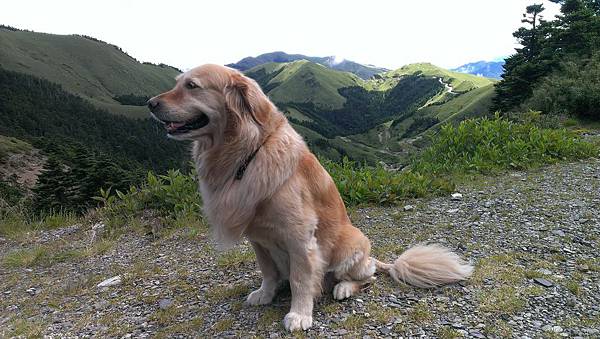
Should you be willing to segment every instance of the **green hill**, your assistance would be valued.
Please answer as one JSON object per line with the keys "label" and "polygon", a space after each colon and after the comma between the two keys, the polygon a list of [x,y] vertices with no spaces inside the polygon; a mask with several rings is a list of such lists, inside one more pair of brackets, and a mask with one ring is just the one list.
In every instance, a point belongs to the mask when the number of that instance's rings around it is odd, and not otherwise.
{"label": "green hill", "polygon": [[[271,63],[258,66],[247,71],[246,74],[257,79],[273,101],[280,103],[311,103],[320,108],[329,109],[341,108],[347,99],[338,92],[339,88],[358,86],[362,86],[363,80],[351,73],[336,71],[321,65],[304,60],[287,63]],[[265,77],[259,80],[259,76]]]}
{"label": "green hill", "polygon": [[407,65],[395,70],[378,75],[375,84],[380,86],[387,87],[394,84],[396,79],[409,75],[419,75],[429,77],[434,77],[442,80],[442,82],[452,87],[452,92],[462,93],[494,83],[494,80],[469,74],[461,73],[452,71],[427,63],[416,63]]}
{"label": "green hill", "polygon": [[146,116],[148,111],[144,108],[128,105],[122,105],[113,98],[123,95],[131,94],[142,97],[149,97],[171,88],[174,83],[174,78],[180,71],[170,66],[141,63],[122,51],[119,47],[88,37],[76,35],[57,35],[18,30],[2,27],[0,31],[0,68],[28,74],[62,85],[64,89],[87,99],[94,104],[111,112],[141,116]]}

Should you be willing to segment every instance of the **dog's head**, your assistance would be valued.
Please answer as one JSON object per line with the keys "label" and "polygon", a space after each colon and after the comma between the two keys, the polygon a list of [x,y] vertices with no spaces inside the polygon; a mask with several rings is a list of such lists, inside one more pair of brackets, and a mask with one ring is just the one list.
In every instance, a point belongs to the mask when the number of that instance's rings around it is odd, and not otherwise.
{"label": "dog's head", "polygon": [[256,135],[263,130],[275,108],[255,81],[245,76],[236,70],[227,67],[215,65],[204,65],[188,71],[178,76],[176,85],[173,89],[150,99],[148,103],[152,116],[163,123],[169,137],[178,140],[191,140],[198,141],[202,140],[212,146],[224,143],[229,139],[236,138],[244,130]]}

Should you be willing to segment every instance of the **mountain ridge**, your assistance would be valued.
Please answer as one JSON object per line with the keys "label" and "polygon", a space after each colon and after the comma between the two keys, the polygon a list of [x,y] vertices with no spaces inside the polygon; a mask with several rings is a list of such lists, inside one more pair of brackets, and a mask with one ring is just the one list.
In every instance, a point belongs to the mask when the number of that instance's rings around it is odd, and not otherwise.
{"label": "mountain ridge", "polygon": [[142,97],[148,97],[169,89],[175,82],[174,77],[181,72],[177,68],[163,64],[156,65],[140,62],[126,53],[119,47],[88,36],[80,35],[61,35],[21,30],[3,25],[0,29],[0,67],[5,69],[43,78],[61,85],[69,92],[86,98],[96,106],[114,113],[119,113],[137,117],[147,117],[146,107],[123,105],[114,97],[131,94]]}
{"label": "mountain ridge", "polygon": [[501,77],[504,72],[503,65],[505,64],[504,60],[498,61],[485,61],[481,61],[473,62],[462,65],[456,68],[452,69],[452,71],[480,76],[494,79],[499,80]]}
{"label": "mountain ridge", "polygon": [[246,71],[254,67],[271,62],[283,63],[284,62],[290,62],[300,60],[307,60],[330,68],[335,70],[353,73],[363,79],[368,79],[376,74],[388,71],[387,69],[371,65],[367,65],[348,60],[344,60],[336,61],[336,56],[317,57],[300,54],[288,54],[282,51],[276,51],[274,52],[264,53],[255,57],[246,57],[235,63],[225,65],[242,71]]}

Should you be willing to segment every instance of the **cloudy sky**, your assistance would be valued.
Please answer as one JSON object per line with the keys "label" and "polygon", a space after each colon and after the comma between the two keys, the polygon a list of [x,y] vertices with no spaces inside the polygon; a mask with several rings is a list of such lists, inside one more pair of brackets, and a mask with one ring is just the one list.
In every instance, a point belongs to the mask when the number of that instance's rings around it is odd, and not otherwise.
{"label": "cloudy sky", "polygon": [[[342,58],[389,68],[397,68],[408,63],[426,61],[449,68],[473,61],[493,59],[511,54],[516,45],[511,33],[521,25],[520,20],[525,7],[534,2],[529,0],[427,0],[411,1],[371,0],[367,1],[307,0],[298,1],[276,0],[162,1],[110,0],[97,1],[57,0],[48,1],[14,0],[3,3],[0,12],[0,24],[42,32],[61,34],[85,34],[117,45],[141,61],[162,62],[185,69],[207,62],[224,64],[236,61],[244,57],[278,50],[315,56],[335,55]],[[557,6],[547,1],[543,1],[547,9],[546,17],[550,18],[558,12]]]}

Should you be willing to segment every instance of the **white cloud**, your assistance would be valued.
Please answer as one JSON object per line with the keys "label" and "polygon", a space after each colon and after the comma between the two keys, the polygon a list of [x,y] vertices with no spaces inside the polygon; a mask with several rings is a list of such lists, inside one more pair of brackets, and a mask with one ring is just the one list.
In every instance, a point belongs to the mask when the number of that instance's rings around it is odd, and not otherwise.
{"label": "white cloud", "polygon": [[[182,68],[187,68],[207,62],[224,64],[237,61],[243,57],[278,50],[317,56],[342,55],[347,59],[389,68],[397,68],[407,63],[427,61],[446,67],[454,67],[470,61],[487,60],[511,54],[516,44],[512,34],[520,25],[521,15],[530,0],[467,0],[445,1],[438,0],[398,1],[372,0],[368,1],[314,0],[297,1],[277,0],[253,1],[176,1],[153,0],[145,1],[121,0],[89,1],[63,0],[44,1],[19,0],[4,3],[0,12],[0,23],[37,31],[61,34],[86,34],[117,45],[139,60],[166,63]],[[546,19],[557,13],[555,4],[543,1],[549,9]]]}

